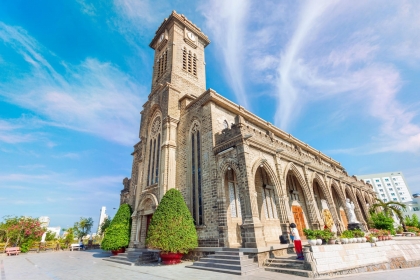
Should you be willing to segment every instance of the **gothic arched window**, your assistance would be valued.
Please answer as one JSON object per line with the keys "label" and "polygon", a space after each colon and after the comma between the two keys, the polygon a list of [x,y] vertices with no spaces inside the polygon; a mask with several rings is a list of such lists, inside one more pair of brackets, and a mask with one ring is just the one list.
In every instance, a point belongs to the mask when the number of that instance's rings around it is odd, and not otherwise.
{"label": "gothic arched window", "polygon": [[152,185],[158,183],[159,175],[160,151],[161,133],[161,119],[158,115],[152,123],[150,131],[149,152],[148,172],[147,177],[147,185]]}
{"label": "gothic arched window", "polygon": [[197,225],[204,225],[203,213],[204,214],[203,208],[202,187],[202,181],[201,158],[201,143],[200,132],[198,123],[194,123],[191,132],[191,180],[192,202],[192,215],[196,226]]}
{"label": "gothic arched window", "polygon": [[230,203],[229,204],[231,215],[231,217],[241,217],[241,206],[240,201],[235,172],[230,168],[229,168],[226,174],[226,178],[229,194],[229,199]]}
{"label": "gothic arched window", "polygon": [[274,197],[274,187],[271,185],[269,185],[269,181],[267,172],[263,169],[265,168],[260,167],[262,180],[262,191],[263,207],[265,212],[266,218],[272,219],[276,219],[278,218],[276,205]]}

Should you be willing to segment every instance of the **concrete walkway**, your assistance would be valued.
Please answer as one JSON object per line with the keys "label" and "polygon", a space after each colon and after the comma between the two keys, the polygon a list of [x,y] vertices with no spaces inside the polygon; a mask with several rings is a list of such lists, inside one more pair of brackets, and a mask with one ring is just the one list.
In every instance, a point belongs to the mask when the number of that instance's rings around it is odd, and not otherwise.
{"label": "concrete walkway", "polygon": [[[296,276],[282,274],[269,272],[262,270],[253,275],[243,276],[239,276],[185,268],[186,265],[191,265],[191,262],[185,262],[179,265],[167,266],[158,265],[138,266],[129,266],[103,261],[102,258],[110,256],[110,254],[101,250],[92,250],[88,251],[67,251],[55,252],[22,254],[18,256],[0,256],[0,280],[29,279],[33,280],[56,279],[54,280],[63,279],[180,279],[184,280],[211,279],[223,280],[250,279],[288,279],[292,280],[299,279],[309,279]],[[353,275],[346,277],[340,277],[334,279],[389,279],[410,280],[417,279],[420,274],[420,268]]]}

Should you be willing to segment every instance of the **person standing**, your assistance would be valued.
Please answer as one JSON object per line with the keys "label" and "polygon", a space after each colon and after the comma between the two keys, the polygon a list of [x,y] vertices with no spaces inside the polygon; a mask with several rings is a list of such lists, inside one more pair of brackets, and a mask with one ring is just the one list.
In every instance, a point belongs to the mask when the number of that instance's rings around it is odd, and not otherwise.
{"label": "person standing", "polygon": [[302,248],[302,245],[299,233],[296,227],[296,225],[295,223],[291,223],[290,226],[291,232],[291,236],[293,236],[293,240],[296,254],[297,254],[297,259],[301,260],[305,260],[304,259]]}

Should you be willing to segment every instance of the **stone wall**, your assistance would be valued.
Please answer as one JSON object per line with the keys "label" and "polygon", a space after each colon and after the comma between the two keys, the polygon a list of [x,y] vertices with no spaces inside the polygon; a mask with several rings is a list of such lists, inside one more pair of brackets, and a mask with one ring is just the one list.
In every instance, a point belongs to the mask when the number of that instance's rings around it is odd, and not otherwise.
{"label": "stone wall", "polygon": [[335,245],[317,246],[311,247],[311,251],[305,248],[305,259],[311,266],[314,273],[315,277],[323,277],[374,271],[413,267],[420,266],[420,239],[393,240],[374,243],[362,243]]}

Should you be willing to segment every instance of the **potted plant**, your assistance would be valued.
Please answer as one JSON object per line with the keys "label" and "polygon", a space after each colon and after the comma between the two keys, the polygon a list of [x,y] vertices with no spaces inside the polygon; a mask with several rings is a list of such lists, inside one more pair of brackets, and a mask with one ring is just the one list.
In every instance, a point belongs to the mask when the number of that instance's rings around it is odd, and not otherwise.
{"label": "potted plant", "polygon": [[146,243],[149,248],[159,249],[161,250],[160,255],[163,264],[173,264],[180,263],[183,254],[187,253],[198,246],[198,238],[194,224],[194,221],[181,193],[175,189],[171,189],[165,193],[151,220],[147,234]]}
{"label": "potted plant", "polygon": [[364,232],[359,229],[355,229],[357,230],[353,230],[354,237],[355,237],[357,241],[355,242],[361,243],[362,241],[362,237],[364,236]]}
{"label": "potted plant", "polygon": [[346,244],[349,243],[349,242],[347,234],[347,230],[346,230],[342,232],[340,236],[340,240],[342,244]]}
{"label": "potted plant", "polygon": [[315,230],[307,229],[303,229],[304,234],[308,240],[309,245],[313,246],[317,245],[316,236]]}
{"label": "potted plant", "polygon": [[[335,239],[333,239],[334,235],[334,234],[331,230],[327,229],[325,229],[319,232],[321,232],[322,239],[325,240],[326,244],[335,244],[335,243]],[[333,240],[334,241],[334,243],[330,243],[330,240]]]}
{"label": "potted plant", "polygon": [[323,234],[322,230],[314,230],[314,233],[316,237],[316,241],[317,245],[319,245],[324,244],[323,239]]}
{"label": "potted plant", "polygon": [[115,255],[125,252],[125,248],[129,245],[130,238],[131,224],[131,207],[127,204],[122,204],[119,208],[115,216],[112,220],[109,226],[104,233],[104,237],[101,244],[101,248],[105,250],[111,250],[112,254]]}
{"label": "potted plant", "polygon": [[378,241],[383,241],[384,239],[384,234],[382,230],[379,230],[377,231]]}

